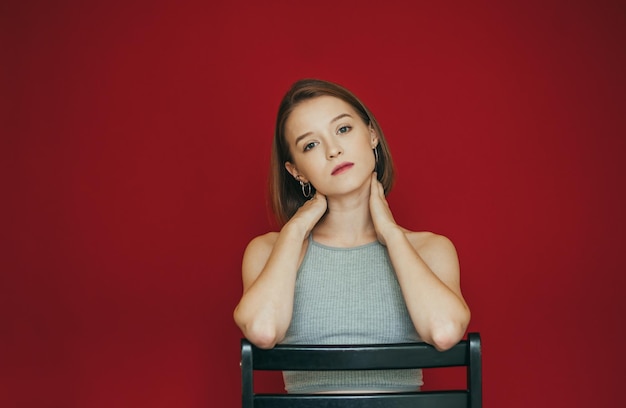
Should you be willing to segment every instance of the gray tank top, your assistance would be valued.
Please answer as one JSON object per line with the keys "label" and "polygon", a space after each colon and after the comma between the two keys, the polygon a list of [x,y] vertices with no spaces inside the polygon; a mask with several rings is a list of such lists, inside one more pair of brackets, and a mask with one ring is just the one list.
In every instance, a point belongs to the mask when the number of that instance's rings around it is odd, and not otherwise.
{"label": "gray tank top", "polygon": [[[283,343],[292,344],[370,344],[412,342],[420,341],[411,320],[386,249],[379,241],[352,248],[335,248],[320,244],[309,238],[308,248],[297,276],[292,320]],[[381,371],[320,371],[316,372],[290,371],[283,372],[285,388],[289,393],[306,393],[359,390],[400,391],[417,391],[423,383],[421,370],[385,370]]]}

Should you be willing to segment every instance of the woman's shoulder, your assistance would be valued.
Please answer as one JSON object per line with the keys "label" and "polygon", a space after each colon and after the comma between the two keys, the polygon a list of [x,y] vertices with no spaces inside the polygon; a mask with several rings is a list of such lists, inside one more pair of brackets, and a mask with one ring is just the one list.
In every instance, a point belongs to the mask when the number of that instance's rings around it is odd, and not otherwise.
{"label": "woman's shoulder", "polygon": [[242,262],[242,271],[244,284],[244,288],[247,288],[257,278],[268,259],[279,234],[275,232],[271,232],[253,238],[248,244],[245,250]]}
{"label": "woman's shoulder", "polygon": [[457,278],[459,273],[459,265],[457,252],[451,240],[444,236],[431,232],[423,232],[405,231],[408,240],[422,259],[431,269],[435,273],[440,277],[448,276],[447,280]]}
{"label": "woman's shoulder", "polygon": [[279,234],[278,232],[273,231],[254,237],[248,244],[245,252],[258,252],[271,251],[274,245],[278,238]]}
{"label": "woman's shoulder", "polygon": [[404,228],[405,236],[419,254],[452,254],[456,257],[456,250],[451,240],[443,235],[428,231],[411,231]]}

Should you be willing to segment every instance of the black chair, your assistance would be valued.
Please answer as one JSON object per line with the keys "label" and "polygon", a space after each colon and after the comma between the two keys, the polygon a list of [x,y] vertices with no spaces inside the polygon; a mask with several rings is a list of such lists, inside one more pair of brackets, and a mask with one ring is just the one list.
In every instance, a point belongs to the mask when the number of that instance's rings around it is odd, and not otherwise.
{"label": "black chair", "polygon": [[[425,343],[341,346],[299,345],[278,345],[272,349],[259,349],[243,338],[241,342],[242,400],[242,408],[347,408],[351,407],[368,408],[423,408],[427,407],[446,408],[482,408],[482,375],[480,334],[470,332],[467,338],[445,352],[439,352],[433,347]],[[467,375],[466,389],[387,393],[337,394],[262,394],[254,392],[253,372],[257,370],[273,370],[277,371],[300,370],[304,371],[321,370],[407,369],[417,368],[466,367]]]}

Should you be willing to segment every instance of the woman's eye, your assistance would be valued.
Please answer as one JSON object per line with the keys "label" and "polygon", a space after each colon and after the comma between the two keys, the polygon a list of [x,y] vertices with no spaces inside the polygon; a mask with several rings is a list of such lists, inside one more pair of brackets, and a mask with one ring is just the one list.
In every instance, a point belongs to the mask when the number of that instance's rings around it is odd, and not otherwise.
{"label": "woman's eye", "polygon": [[338,133],[341,134],[349,132],[351,128],[350,126],[343,126],[338,129]]}
{"label": "woman's eye", "polygon": [[316,144],[315,142],[311,142],[307,144],[304,147],[304,151],[307,151],[313,148],[313,146],[314,148]]}

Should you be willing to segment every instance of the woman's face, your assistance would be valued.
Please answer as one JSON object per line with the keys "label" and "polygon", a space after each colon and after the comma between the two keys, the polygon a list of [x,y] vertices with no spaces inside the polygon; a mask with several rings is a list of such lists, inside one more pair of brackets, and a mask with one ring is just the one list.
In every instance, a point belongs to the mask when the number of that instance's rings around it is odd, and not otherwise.
{"label": "woman's face", "polygon": [[323,194],[329,196],[348,193],[368,183],[375,165],[375,158],[372,150],[376,147],[378,140],[374,130],[364,123],[352,106],[340,99],[330,96],[321,96],[303,102],[294,109],[285,124],[285,137],[292,156],[292,162],[285,162],[285,168],[298,180],[310,183]]}

